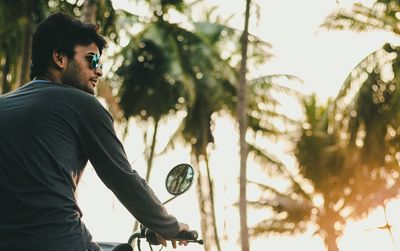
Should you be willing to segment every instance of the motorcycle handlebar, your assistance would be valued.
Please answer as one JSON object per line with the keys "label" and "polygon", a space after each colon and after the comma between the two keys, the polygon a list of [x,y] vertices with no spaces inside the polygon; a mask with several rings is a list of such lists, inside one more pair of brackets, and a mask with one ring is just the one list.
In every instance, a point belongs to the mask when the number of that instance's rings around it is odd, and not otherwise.
{"label": "motorcycle handlebar", "polygon": [[[140,230],[132,234],[129,239],[128,243],[131,244],[134,240],[135,239],[146,238],[146,241],[150,243],[148,244],[154,245],[158,245],[160,244],[155,233],[149,229],[148,229],[143,226],[142,226]],[[203,244],[203,240],[198,240],[199,235],[197,231],[193,230],[189,230],[187,231],[183,231],[179,232],[177,236],[170,240],[185,240],[189,242],[193,242],[197,243],[201,245]]]}
{"label": "motorcycle handlebar", "polygon": [[177,236],[173,239],[178,240],[197,240],[198,238],[198,232],[194,230],[189,230],[187,231],[183,231],[179,232]]}
{"label": "motorcycle handlebar", "polygon": [[[179,232],[177,236],[172,239],[173,240],[186,240],[190,242],[196,242],[200,244],[202,244],[202,240],[197,240],[198,238],[198,232],[194,230],[191,230],[187,231],[183,231]],[[148,229],[147,229],[145,233],[146,240],[152,245],[158,245],[160,244],[157,239],[156,234],[152,231]]]}

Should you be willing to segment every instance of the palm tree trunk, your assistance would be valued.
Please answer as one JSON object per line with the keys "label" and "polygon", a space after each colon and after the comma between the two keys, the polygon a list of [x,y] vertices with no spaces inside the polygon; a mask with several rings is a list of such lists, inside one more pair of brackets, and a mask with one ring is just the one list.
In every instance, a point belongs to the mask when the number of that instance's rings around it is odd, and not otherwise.
{"label": "palm tree trunk", "polygon": [[339,251],[336,240],[337,240],[338,237],[336,233],[335,235],[335,231],[332,225],[332,228],[327,234],[324,241],[327,248],[327,251]]}
{"label": "palm tree trunk", "polygon": [[215,210],[214,195],[214,191],[213,182],[211,177],[209,163],[208,158],[206,153],[205,156],[206,168],[207,174],[207,178],[209,190],[210,208],[212,216],[214,236],[215,245],[216,245],[218,251],[221,251],[221,249],[218,235],[217,226],[216,215]]}
{"label": "palm tree trunk", "polygon": [[30,18],[25,28],[25,35],[24,33],[25,40],[23,50],[23,54],[21,60],[21,71],[19,87],[23,85],[29,81],[30,63],[30,43],[33,31],[32,22],[33,22],[32,18]]}
{"label": "palm tree trunk", "polygon": [[324,203],[324,214],[320,216],[319,223],[321,229],[324,233],[324,242],[327,249],[327,251],[339,251],[337,244],[338,234],[334,228],[335,223],[340,217],[337,212],[336,212],[330,207],[329,206],[329,199],[327,199]]}
{"label": "palm tree trunk", "polygon": [[247,58],[248,36],[248,30],[250,11],[250,4],[251,0],[246,1],[245,21],[244,30],[241,39],[241,54],[242,58],[241,60],[239,81],[238,88],[238,103],[237,105],[239,126],[240,140],[240,179],[239,177],[240,188],[239,205],[240,221],[241,251],[249,251],[249,237],[247,221],[247,193],[246,189],[247,175],[247,166],[246,166],[248,151],[248,147],[246,142],[247,120],[246,110],[247,104],[247,90],[246,74],[247,66]]}
{"label": "palm tree trunk", "polygon": [[97,20],[97,15],[96,17],[97,10],[98,0],[85,0],[83,7],[83,13],[81,17],[81,21],[85,23],[87,23],[96,24]]}
{"label": "palm tree trunk", "polygon": [[23,74],[21,75],[21,79],[23,84],[27,83],[30,79],[29,74],[30,76],[30,67],[31,63],[30,56],[30,51],[31,39],[33,35],[33,18],[31,14],[32,11],[30,11],[29,16],[29,23],[26,28],[25,35],[25,42],[23,58],[22,64],[23,70]]}
{"label": "palm tree trunk", "polygon": [[145,178],[148,183],[150,176],[150,174],[152,169],[152,165],[154,156],[154,152],[156,144],[156,141],[158,129],[160,119],[155,119],[154,126],[154,131],[150,148],[150,152],[147,161],[147,169],[146,178]]}
{"label": "palm tree trunk", "polygon": [[[208,220],[208,216],[206,208],[206,199],[204,195],[203,187],[203,178],[201,173],[199,157],[198,156],[194,156],[192,157],[193,161],[192,162],[197,164],[194,165],[197,170],[196,169],[197,175],[197,186],[196,186],[198,198],[200,214],[201,226],[201,230],[203,238],[206,239],[208,236],[208,224],[209,226]],[[206,251],[210,251],[211,247],[210,242],[205,241],[204,244],[204,250]]]}
{"label": "palm tree trunk", "polygon": [[0,94],[4,94],[10,91],[11,91],[11,87],[7,77],[10,72],[11,66],[10,68],[10,64],[11,56],[9,50],[5,50],[6,52],[5,58],[5,62],[2,69],[2,84],[0,92]]}
{"label": "palm tree trunk", "polygon": [[[159,123],[160,119],[155,119],[154,130],[152,141],[150,148],[150,153],[147,159],[147,169],[146,176],[145,178],[148,183],[150,176],[152,168],[152,165],[154,157],[154,152],[156,144],[156,141]],[[138,230],[139,228],[139,222],[137,221],[135,221],[132,232],[134,232]]]}
{"label": "palm tree trunk", "polygon": [[24,1],[23,6],[23,12],[24,12],[23,16],[24,24],[22,29],[24,30],[23,36],[24,42],[20,46],[21,55],[18,60],[19,61],[18,66],[17,85],[16,87],[22,86],[29,81],[30,63],[30,43],[33,32],[33,20],[32,16],[33,10],[33,1]]}

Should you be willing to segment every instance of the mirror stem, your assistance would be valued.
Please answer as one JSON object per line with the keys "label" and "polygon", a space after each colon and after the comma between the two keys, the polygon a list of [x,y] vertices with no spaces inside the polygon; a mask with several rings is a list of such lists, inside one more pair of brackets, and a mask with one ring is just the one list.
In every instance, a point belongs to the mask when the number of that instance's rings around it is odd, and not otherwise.
{"label": "mirror stem", "polygon": [[174,199],[178,197],[178,195],[177,195],[175,196],[174,196],[171,198],[162,203],[164,205],[168,203]]}

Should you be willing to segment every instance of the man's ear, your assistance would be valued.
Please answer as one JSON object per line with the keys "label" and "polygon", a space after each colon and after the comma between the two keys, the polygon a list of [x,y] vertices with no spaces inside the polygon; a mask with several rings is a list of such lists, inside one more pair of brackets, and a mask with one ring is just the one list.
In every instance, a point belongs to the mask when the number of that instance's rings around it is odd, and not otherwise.
{"label": "man's ear", "polygon": [[67,61],[67,56],[64,54],[58,51],[59,50],[54,50],[52,56],[54,64],[55,64],[58,68],[63,69],[66,67]]}

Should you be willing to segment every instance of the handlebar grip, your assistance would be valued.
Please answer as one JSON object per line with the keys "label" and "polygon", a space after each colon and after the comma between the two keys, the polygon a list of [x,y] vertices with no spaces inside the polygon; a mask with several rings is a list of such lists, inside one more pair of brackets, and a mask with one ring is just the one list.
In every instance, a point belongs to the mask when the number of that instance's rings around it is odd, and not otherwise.
{"label": "handlebar grip", "polygon": [[197,240],[199,235],[198,236],[198,232],[194,230],[190,230],[186,231],[183,231],[179,232],[177,236],[172,239],[179,240]]}
{"label": "handlebar grip", "polygon": [[[183,231],[179,232],[177,236],[172,239],[174,240],[190,240],[194,241],[198,239],[198,232],[194,230],[190,230],[188,231]],[[156,234],[152,231],[148,229],[147,228],[145,232],[146,240],[152,245],[158,245],[160,244],[157,239]]]}

